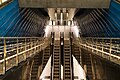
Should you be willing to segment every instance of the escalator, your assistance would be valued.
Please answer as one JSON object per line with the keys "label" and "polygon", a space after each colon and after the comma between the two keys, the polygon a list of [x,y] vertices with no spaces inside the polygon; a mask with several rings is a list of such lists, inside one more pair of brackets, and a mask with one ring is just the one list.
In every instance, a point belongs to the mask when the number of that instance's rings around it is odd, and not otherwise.
{"label": "escalator", "polygon": [[[54,38],[54,36],[52,36],[51,45],[47,47],[44,51],[44,65],[42,66],[46,66],[45,65],[47,66],[45,68],[43,74],[45,75],[40,77],[41,79],[42,80],[46,79],[55,80],[71,80],[78,79],[82,79],[84,78],[79,78],[79,74],[77,75],[78,74],[74,74],[74,72],[76,73],[75,65],[76,67],[77,66],[78,71],[80,68],[79,66],[81,65],[77,65],[81,62],[80,57],[80,51],[79,47],[78,47],[75,45],[73,46],[72,37],[68,38],[66,38],[64,37],[64,33],[60,33],[60,38]],[[74,55],[77,59],[76,61],[74,58],[74,62],[73,60],[73,56],[71,55]],[[78,63],[76,66],[76,62],[77,60],[78,62]],[[48,64],[50,63],[49,67],[48,65],[47,65],[46,65],[46,63]],[[51,58],[49,58],[50,56],[51,54]],[[77,73],[80,72],[79,70]],[[49,59],[50,61],[47,60]],[[49,68],[46,68],[47,67]]]}
{"label": "escalator", "polygon": [[78,63],[82,65],[81,55],[81,51],[79,47],[75,44],[71,47],[74,47],[72,48],[74,57],[77,59]]}
{"label": "escalator", "polygon": [[[93,73],[92,68],[92,64],[91,60],[92,62],[91,53],[84,51],[86,50],[81,49],[82,55],[82,61],[84,62],[82,62],[84,66],[84,68],[86,72],[86,78],[89,80],[93,80],[93,75],[94,77]],[[83,55],[83,53],[84,53],[84,54]]]}
{"label": "escalator", "polygon": [[91,54],[89,53],[84,54],[85,56],[85,62],[87,66],[86,65],[87,70],[87,74],[90,80],[93,80],[92,68],[91,59]]}
{"label": "escalator", "polygon": [[44,69],[49,59],[50,55],[50,46],[46,47],[43,51],[43,68],[41,69]]}
{"label": "escalator", "polygon": [[61,80],[61,61],[60,57],[61,59],[60,52],[60,40],[55,40],[54,43],[53,56],[53,79],[51,80]]}
{"label": "escalator", "polygon": [[63,70],[63,76],[64,80],[72,80],[72,69],[71,56],[71,50],[70,39],[65,40],[64,38],[64,64],[63,68],[64,72]]}
{"label": "escalator", "polygon": [[34,58],[34,60],[31,73],[31,80],[37,80],[38,78],[38,71],[40,63],[40,57],[39,59],[40,55],[41,54],[37,54]]}

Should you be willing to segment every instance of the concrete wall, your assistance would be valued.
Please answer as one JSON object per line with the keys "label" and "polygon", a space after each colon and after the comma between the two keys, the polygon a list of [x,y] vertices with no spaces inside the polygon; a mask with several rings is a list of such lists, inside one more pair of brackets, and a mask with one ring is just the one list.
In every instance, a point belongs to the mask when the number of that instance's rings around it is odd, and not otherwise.
{"label": "concrete wall", "polygon": [[19,0],[20,7],[33,7],[36,8],[34,7],[39,8],[108,8],[109,6],[110,0]]}

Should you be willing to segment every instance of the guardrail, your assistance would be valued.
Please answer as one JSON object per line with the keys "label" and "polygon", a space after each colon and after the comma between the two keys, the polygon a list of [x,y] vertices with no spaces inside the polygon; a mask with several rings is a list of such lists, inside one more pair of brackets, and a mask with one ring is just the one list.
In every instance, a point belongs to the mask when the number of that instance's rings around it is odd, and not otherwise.
{"label": "guardrail", "polygon": [[102,57],[103,58],[104,58],[110,61],[120,65],[120,38],[94,38],[88,37],[90,38],[82,38],[76,39],[77,43],[76,41],[77,46],[79,44],[80,47],[92,52],[92,53]]}
{"label": "guardrail", "polygon": [[46,47],[47,47],[47,46],[49,43],[50,42],[49,39],[45,38],[35,37],[30,38],[32,37],[0,37],[0,74],[5,74],[6,71],[13,67],[18,65],[18,63],[19,63],[26,60],[26,59],[30,57],[34,54],[40,51]]}

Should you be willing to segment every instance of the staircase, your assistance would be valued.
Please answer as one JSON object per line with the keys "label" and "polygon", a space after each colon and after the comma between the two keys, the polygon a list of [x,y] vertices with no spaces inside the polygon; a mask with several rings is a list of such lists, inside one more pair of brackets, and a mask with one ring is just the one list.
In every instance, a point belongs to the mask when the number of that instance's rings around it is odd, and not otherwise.
{"label": "staircase", "polygon": [[45,49],[43,52],[43,68],[41,69],[44,69],[49,59],[50,55],[50,46],[49,46],[46,48]]}
{"label": "staircase", "polygon": [[63,69],[64,69],[63,73],[64,71],[63,75],[64,79],[62,80],[72,80],[72,75],[71,62],[71,53],[70,40],[64,40],[64,66]]}
{"label": "staircase", "polygon": [[34,62],[32,68],[31,76],[31,80],[37,80],[38,76],[38,70],[40,61],[39,58],[39,54],[37,54],[34,58]]}
{"label": "staircase", "polygon": [[54,51],[53,56],[53,80],[61,80],[61,61],[60,57],[61,59],[60,52],[60,40],[55,40],[54,43],[54,49],[53,53]]}

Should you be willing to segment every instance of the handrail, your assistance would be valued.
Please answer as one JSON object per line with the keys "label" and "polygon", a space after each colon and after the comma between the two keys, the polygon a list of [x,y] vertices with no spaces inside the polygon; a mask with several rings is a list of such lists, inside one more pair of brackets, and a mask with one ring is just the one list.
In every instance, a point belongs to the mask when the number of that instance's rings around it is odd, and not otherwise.
{"label": "handrail", "polygon": [[84,38],[89,39],[91,38],[92,39],[111,39],[115,40],[120,39],[120,38],[116,38],[106,37],[80,37],[82,38],[86,39]]}
{"label": "handrail", "polygon": [[103,58],[104,58],[119,65],[120,65],[120,46],[119,48],[120,44],[120,38],[104,38],[90,37],[83,37],[81,38],[76,38],[78,39],[74,40],[74,44],[76,44],[82,48],[92,52],[92,54],[94,54],[102,57]]}
{"label": "handrail", "polygon": [[49,45],[47,44],[51,44],[50,43],[49,39],[40,37],[0,37],[0,44],[1,42],[0,47],[1,45],[0,50],[0,74],[5,74],[5,72],[13,67],[18,65],[18,63],[19,63],[26,60],[28,58],[35,54],[43,49]]}

